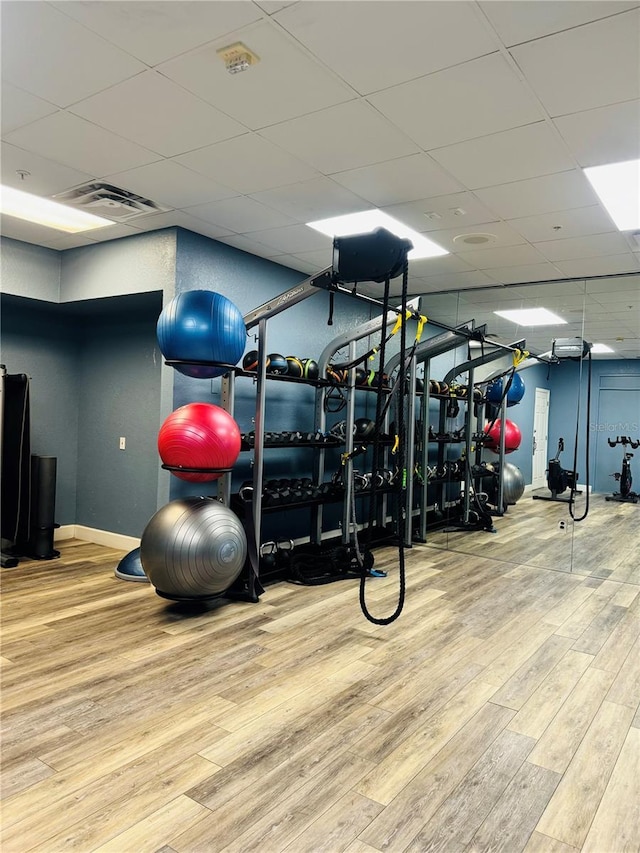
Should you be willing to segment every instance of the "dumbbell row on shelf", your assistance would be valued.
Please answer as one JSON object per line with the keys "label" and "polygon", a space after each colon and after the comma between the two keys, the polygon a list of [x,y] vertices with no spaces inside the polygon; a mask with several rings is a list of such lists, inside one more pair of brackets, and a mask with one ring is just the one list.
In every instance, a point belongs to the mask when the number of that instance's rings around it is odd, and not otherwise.
{"label": "dumbbell row on shelf", "polygon": [[[310,478],[283,479],[268,480],[264,485],[262,495],[263,503],[265,507],[342,497],[344,493],[344,485],[342,481],[337,479],[319,484],[314,484]],[[354,487],[356,492],[371,489],[373,481],[371,473],[363,474],[354,471]],[[377,472],[375,483],[377,488],[388,486],[394,481],[392,472],[386,470]],[[248,504],[253,498],[253,485],[252,481],[246,481],[240,488],[238,493],[241,500]]]}
{"label": "dumbbell row on shelf", "polygon": [[[298,444],[303,445],[314,444],[319,444],[339,446],[344,443],[336,435],[329,433],[326,434],[320,431],[312,432],[290,431],[285,431],[281,432],[264,432],[264,445],[269,446],[286,446]],[[253,431],[241,435],[242,442],[251,447],[255,446],[255,432]]]}

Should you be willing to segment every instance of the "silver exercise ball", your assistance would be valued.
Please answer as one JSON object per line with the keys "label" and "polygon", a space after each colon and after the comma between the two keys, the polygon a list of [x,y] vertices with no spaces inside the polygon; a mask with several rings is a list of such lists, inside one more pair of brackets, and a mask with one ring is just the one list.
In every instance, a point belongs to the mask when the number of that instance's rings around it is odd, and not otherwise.
{"label": "silver exercise ball", "polygon": [[506,462],[504,468],[503,493],[504,500],[508,505],[515,504],[522,496],[525,489],[525,484],[524,477],[520,469],[512,463]]}
{"label": "silver exercise ball", "polygon": [[244,565],[247,552],[246,534],[238,517],[229,509],[214,499],[195,497],[173,501],[161,508],[148,523],[142,535],[140,550],[143,570],[160,596],[175,600],[196,600],[216,597],[225,592],[238,577]]}

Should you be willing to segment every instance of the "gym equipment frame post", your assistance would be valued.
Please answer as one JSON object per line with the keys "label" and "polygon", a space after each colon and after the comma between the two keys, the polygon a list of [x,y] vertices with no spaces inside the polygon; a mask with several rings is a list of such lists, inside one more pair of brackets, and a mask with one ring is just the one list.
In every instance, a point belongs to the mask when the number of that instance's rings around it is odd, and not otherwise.
{"label": "gym equipment frame post", "polygon": [[[421,363],[430,364],[431,359],[458,347],[471,338],[471,333],[465,325],[455,329],[451,329],[420,342],[415,351],[415,364]],[[425,380],[422,411],[427,414],[423,418],[423,435],[422,468],[425,479],[422,490],[422,500],[419,508],[420,530],[426,540],[427,485],[426,480],[426,473],[428,465],[429,397],[429,388],[428,381],[430,369],[425,366]],[[390,376],[400,363],[400,354],[396,353],[387,363],[384,371]],[[407,450],[407,459],[411,455],[411,460],[415,458],[413,454],[413,440]],[[409,518],[411,523],[413,514],[411,504]],[[411,427],[413,421],[408,424],[408,428],[415,430],[415,425]],[[406,539],[407,544],[413,540],[409,535]],[[444,423],[439,427],[441,432],[444,428]],[[412,438],[415,438],[415,432],[411,432]]]}
{"label": "gym equipment frame post", "polygon": [[429,393],[430,377],[430,359],[426,359],[424,363],[423,384],[423,392],[421,400],[421,417],[422,425],[421,448],[421,462],[422,480],[419,504],[419,541],[423,543],[427,542],[427,520],[428,486],[429,420],[429,409],[430,397]]}
{"label": "gym equipment frame post", "polygon": [[504,395],[502,401],[500,409],[500,422],[501,424],[499,446],[499,470],[497,500],[497,512],[498,516],[504,515],[504,463],[505,459],[506,431],[506,412],[507,404],[506,395]]}
{"label": "gym equipment frame post", "polygon": [[[346,346],[355,345],[356,341],[376,333],[380,333],[383,329],[397,321],[398,311],[392,309],[387,312],[386,318],[379,316],[368,321],[356,329],[341,334],[328,343],[318,358],[319,377],[324,377],[330,360],[335,353]],[[327,391],[326,386],[320,386],[316,391],[315,431],[326,432],[326,414],[324,408]],[[313,507],[311,539],[313,544],[321,544],[322,536],[323,506],[320,504]],[[321,447],[316,455],[314,477],[317,484],[322,484],[325,474],[325,449]],[[353,421],[350,428],[347,421],[347,436],[353,432]]]}
{"label": "gym equipment frame post", "polygon": [[[344,451],[347,455],[343,473],[344,493],[342,530],[342,545],[349,545],[351,538],[351,508],[353,485],[353,460],[351,456],[354,446],[355,402],[355,368],[350,368],[348,375],[348,389],[345,432],[345,444]],[[353,361],[356,357],[356,348],[355,341],[351,341],[349,345],[348,356],[349,361]],[[353,520],[354,528],[357,523],[355,519]],[[353,534],[357,535],[357,530],[353,530]]]}

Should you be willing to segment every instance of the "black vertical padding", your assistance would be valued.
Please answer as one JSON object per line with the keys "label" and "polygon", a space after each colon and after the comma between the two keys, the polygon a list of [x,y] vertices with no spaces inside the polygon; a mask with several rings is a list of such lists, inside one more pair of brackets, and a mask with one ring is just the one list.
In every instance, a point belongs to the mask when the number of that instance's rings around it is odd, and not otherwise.
{"label": "black vertical padding", "polygon": [[3,376],[2,399],[2,434],[1,438],[2,452],[1,501],[1,531],[3,555],[21,556],[27,548],[30,530],[30,424],[29,401],[29,380],[26,374],[11,375],[7,374]]}
{"label": "black vertical padding", "polygon": [[31,534],[28,552],[32,558],[46,560],[60,556],[60,552],[54,549],[54,531],[59,526],[55,522],[55,503],[57,458],[50,456],[41,456],[33,455],[31,459],[32,483],[32,519]]}

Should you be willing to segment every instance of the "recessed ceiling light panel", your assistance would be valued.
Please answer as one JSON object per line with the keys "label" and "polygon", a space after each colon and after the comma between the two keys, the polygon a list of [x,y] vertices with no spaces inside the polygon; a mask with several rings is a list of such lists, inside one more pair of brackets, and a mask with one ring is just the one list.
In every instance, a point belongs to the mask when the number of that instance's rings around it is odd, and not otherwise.
{"label": "recessed ceiling light panel", "polygon": [[113,225],[111,220],[78,210],[57,202],[10,187],[2,185],[0,189],[0,212],[4,215],[10,216],[69,233],[78,233],[108,226]]}
{"label": "recessed ceiling light panel", "polygon": [[414,247],[408,255],[408,260],[433,257],[449,254],[449,252],[421,234],[380,210],[374,209],[306,223],[308,226],[331,237],[337,237],[368,233],[379,227],[384,228],[399,237],[410,239]]}
{"label": "recessed ceiling light panel", "polygon": [[596,354],[613,353],[614,351],[612,348],[605,344],[601,343],[594,343],[591,348],[591,353]]}
{"label": "recessed ceiling light panel", "polygon": [[640,159],[622,162],[583,169],[584,172],[618,229],[622,231],[640,229]]}
{"label": "recessed ceiling light panel", "polygon": [[499,311],[494,311],[493,313],[519,325],[529,327],[566,324],[566,321],[545,308],[537,307],[539,308],[530,308]]}

